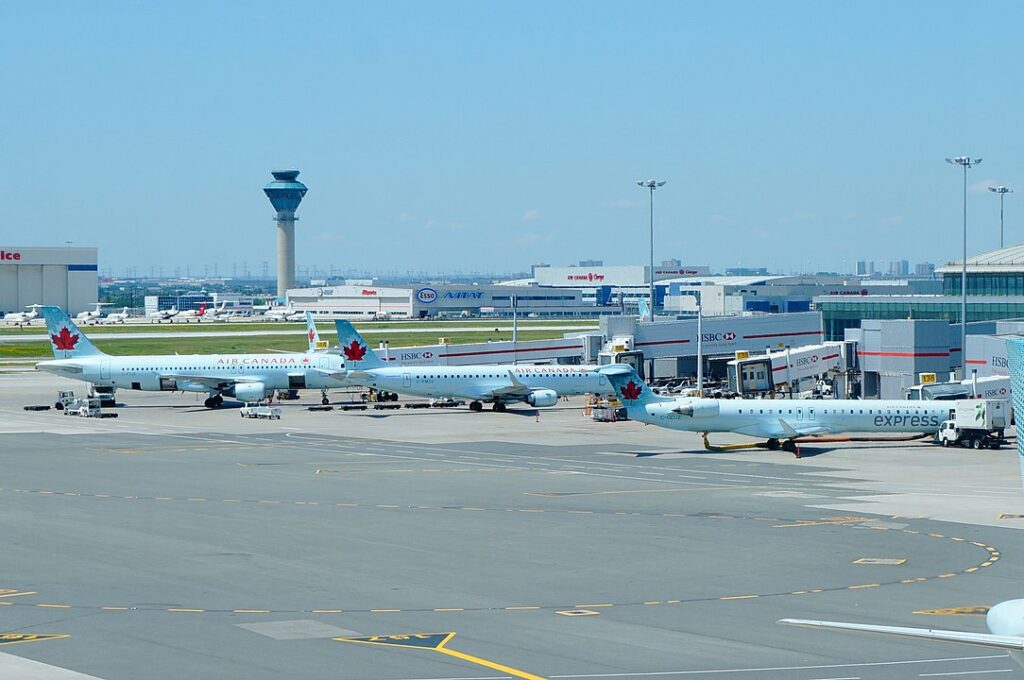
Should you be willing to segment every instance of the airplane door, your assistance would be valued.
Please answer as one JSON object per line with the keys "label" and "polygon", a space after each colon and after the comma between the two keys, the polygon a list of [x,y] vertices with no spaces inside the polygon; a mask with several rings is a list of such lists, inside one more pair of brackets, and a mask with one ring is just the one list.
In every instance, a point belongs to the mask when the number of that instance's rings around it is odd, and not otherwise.
{"label": "airplane door", "polygon": [[808,409],[808,420],[813,421],[816,419],[815,413],[815,409],[812,407]]}
{"label": "airplane door", "polygon": [[409,373],[404,373],[403,376],[403,386],[406,387],[411,387],[411,374]]}
{"label": "airplane door", "polygon": [[110,361],[105,360],[101,362],[100,380],[110,380]]}
{"label": "airplane door", "polygon": [[804,418],[804,411],[802,407],[798,407],[797,409],[796,407],[796,412],[797,420],[801,422]]}

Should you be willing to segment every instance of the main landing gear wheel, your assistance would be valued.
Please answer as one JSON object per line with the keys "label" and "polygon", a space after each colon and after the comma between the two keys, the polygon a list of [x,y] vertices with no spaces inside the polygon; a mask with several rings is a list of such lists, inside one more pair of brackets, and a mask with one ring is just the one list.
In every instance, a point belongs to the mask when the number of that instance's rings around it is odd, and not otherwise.
{"label": "main landing gear wheel", "polygon": [[213,408],[219,406],[223,403],[223,397],[219,394],[212,397],[207,398],[204,402],[205,407],[209,408]]}
{"label": "main landing gear wheel", "polygon": [[775,438],[770,438],[766,443],[768,450],[777,450],[780,448],[780,444],[779,440]]}
{"label": "main landing gear wheel", "polygon": [[802,457],[801,456],[798,445],[792,440],[787,440],[782,443],[782,449],[788,452],[792,453],[798,458]]}
{"label": "main landing gear wheel", "polygon": [[472,401],[469,405],[470,411],[478,412],[482,411],[483,406],[481,402],[477,401]]}
{"label": "main landing gear wheel", "polygon": [[495,402],[492,407],[495,412],[502,412],[506,411],[506,405],[502,402]]}

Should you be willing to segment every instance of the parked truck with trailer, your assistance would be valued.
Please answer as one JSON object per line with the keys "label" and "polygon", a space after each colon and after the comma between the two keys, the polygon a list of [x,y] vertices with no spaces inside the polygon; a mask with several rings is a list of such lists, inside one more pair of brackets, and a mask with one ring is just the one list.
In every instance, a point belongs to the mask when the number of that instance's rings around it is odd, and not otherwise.
{"label": "parked truck with trailer", "polygon": [[1004,432],[1010,423],[1010,410],[1008,401],[997,399],[965,399],[954,402],[950,412],[950,419],[942,423],[936,435],[935,441],[943,446],[959,446],[978,449],[986,448],[999,449],[1005,442]]}

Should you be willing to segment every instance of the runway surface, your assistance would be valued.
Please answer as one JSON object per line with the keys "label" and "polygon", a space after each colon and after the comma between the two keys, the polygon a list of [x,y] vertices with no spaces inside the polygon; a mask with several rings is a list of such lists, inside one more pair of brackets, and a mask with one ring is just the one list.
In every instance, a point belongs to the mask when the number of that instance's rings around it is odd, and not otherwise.
{"label": "runway surface", "polygon": [[1007,656],[982,649],[787,628],[773,622],[786,616],[984,631],[983,607],[1020,595],[1022,502],[1015,451],[948,451],[922,443],[807,446],[800,461],[780,452],[703,453],[698,438],[630,423],[599,424],[582,417],[575,401],[549,410],[475,414],[467,411],[307,412],[312,401],[286,404],[282,421],[242,420],[234,409],[205,410],[192,396],[121,392],[117,419],[91,420],[20,410],[76,383],[33,373],[0,376],[0,514],[6,530],[0,570],[0,677],[179,678],[183,677],[379,679],[749,677],[804,680],[1009,675],[1015,671]]}

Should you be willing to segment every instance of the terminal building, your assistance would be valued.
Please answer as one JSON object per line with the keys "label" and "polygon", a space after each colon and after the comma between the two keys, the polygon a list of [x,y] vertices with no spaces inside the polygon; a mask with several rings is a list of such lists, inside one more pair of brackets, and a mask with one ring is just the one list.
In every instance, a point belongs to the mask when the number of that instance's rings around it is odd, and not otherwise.
{"label": "terminal building", "polygon": [[[856,298],[830,293],[814,296],[815,307],[822,312],[826,339],[835,340],[842,339],[845,329],[861,327],[861,320],[914,319],[942,319],[948,322],[959,322],[961,310],[961,263],[951,263],[934,271],[941,277],[941,290],[932,295],[915,292],[881,295],[874,292]],[[967,259],[967,322],[972,322],[1024,318],[1024,245],[1018,245],[977,255]]]}
{"label": "terminal building", "polygon": [[287,290],[287,304],[297,311],[309,311],[318,317],[375,318],[451,318],[474,316],[513,316],[513,304],[516,313],[522,316],[589,316],[595,313],[593,305],[584,301],[582,292],[578,289],[492,285],[425,284],[406,287],[392,287],[369,285],[342,285]]}
{"label": "terminal building", "polygon": [[92,308],[98,300],[97,248],[69,247],[25,247],[0,245],[0,313],[24,311],[25,307],[36,304],[60,306],[73,314]]}

